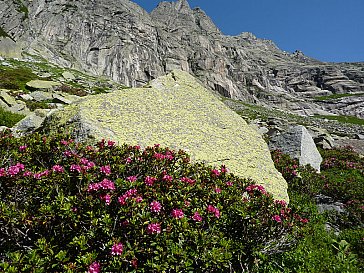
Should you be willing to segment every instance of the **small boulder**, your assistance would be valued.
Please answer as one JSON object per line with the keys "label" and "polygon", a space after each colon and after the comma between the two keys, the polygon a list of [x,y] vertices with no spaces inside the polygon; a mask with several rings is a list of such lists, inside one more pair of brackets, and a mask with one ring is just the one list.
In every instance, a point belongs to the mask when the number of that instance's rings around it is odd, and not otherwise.
{"label": "small boulder", "polygon": [[48,92],[39,91],[35,91],[29,94],[35,101],[39,102],[48,100],[52,100],[53,98],[52,94]]}
{"label": "small boulder", "polygon": [[51,81],[37,80],[33,80],[26,83],[26,87],[31,90],[51,91],[52,91],[54,87],[59,86],[62,84],[57,82]]}
{"label": "small boulder", "polygon": [[320,165],[322,161],[322,158],[311,136],[307,130],[304,126],[298,125],[298,126],[289,127],[288,131],[282,133],[282,134],[272,137],[269,143],[269,148],[272,150],[278,149],[294,158],[296,158],[299,160],[299,164],[303,166],[309,164],[318,171],[320,171]]}
{"label": "small boulder", "polygon": [[62,73],[62,77],[66,80],[68,81],[72,81],[76,79],[74,75],[70,72],[68,71],[66,71]]}

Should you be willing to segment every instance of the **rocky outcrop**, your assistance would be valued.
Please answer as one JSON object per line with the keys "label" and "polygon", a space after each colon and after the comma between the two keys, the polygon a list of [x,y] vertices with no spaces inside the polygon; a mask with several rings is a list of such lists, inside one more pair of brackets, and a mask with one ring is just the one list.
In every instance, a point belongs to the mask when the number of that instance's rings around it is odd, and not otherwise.
{"label": "rocky outcrop", "polygon": [[275,136],[270,139],[269,145],[270,149],[274,150],[278,149],[287,154],[292,158],[296,158],[299,160],[299,164],[303,166],[309,164],[318,171],[320,171],[320,165],[322,161],[322,157],[316,147],[314,141],[308,131],[304,126],[298,125],[300,126],[293,126],[287,131],[281,134]]}
{"label": "rocky outcrop", "polygon": [[[23,0],[25,1],[1,1],[0,6],[0,26],[6,34],[0,41],[9,40],[25,52],[41,56],[60,65],[88,71],[96,75],[105,75],[128,86],[141,86],[153,79],[176,69],[184,70],[198,77],[204,85],[227,97],[265,105],[271,105],[303,115],[325,114],[352,115],[363,118],[363,98],[358,95],[364,92],[364,64],[333,64],[320,62],[307,57],[300,51],[290,54],[279,49],[270,41],[256,38],[252,33],[245,33],[235,36],[223,35],[204,12],[198,8],[191,9],[187,0],[179,0],[175,2],[162,2],[149,14],[130,0],[76,1]],[[355,96],[337,101],[321,102],[315,98],[319,96],[349,93]]]}
{"label": "rocky outcrop", "polygon": [[225,165],[235,174],[243,177],[250,178],[263,185],[279,199],[288,199],[286,182],[275,168],[270,156],[267,145],[258,133],[252,128],[238,115],[222,103],[219,98],[205,88],[188,73],[176,70],[166,76],[153,80],[147,87],[116,91],[112,93],[92,96],[87,97],[53,114],[46,124],[47,131],[57,130],[63,126],[68,129],[72,128],[76,138],[82,140],[93,138],[108,138],[116,141],[120,144],[127,143],[133,145],[150,146],[157,143],[175,149],[184,149],[189,153],[194,161],[201,161],[214,166]]}

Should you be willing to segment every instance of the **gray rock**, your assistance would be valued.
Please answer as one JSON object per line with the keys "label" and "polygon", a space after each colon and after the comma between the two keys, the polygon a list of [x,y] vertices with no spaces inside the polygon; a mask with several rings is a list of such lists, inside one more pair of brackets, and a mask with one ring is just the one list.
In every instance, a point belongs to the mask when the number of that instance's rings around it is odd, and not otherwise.
{"label": "gray rock", "polygon": [[62,73],[63,78],[69,81],[72,81],[76,79],[76,78],[71,72],[67,71],[66,71]]}
{"label": "gray rock", "polygon": [[112,93],[88,96],[54,113],[46,122],[46,130],[50,132],[64,127],[72,131],[76,139],[85,140],[104,138],[112,139],[120,143],[138,144],[143,147],[149,146],[157,143],[175,149],[184,149],[191,155],[191,159],[215,166],[225,164],[234,174],[244,177],[250,177],[267,188],[275,198],[287,200],[286,183],[279,172],[275,169],[269,153],[268,146],[259,134],[238,115],[221,102],[219,98],[212,92],[203,87],[194,77],[184,71],[174,71],[166,76],[154,79],[147,87],[124,90],[119,90]]}
{"label": "gray rock", "polygon": [[22,99],[32,101],[30,100],[34,100],[34,99],[31,95],[27,94],[22,94],[20,95],[19,95]]}
{"label": "gray rock", "polygon": [[29,94],[34,100],[39,102],[48,100],[52,100],[53,98],[53,94],[49,92],[38,91],[34,91]]}
{"label": "gray rock", "polygon": [[320,194],[316,196],[315,195],[315,199],[319,212],[322,213],[326,211],[335,211],[339,213],[343,213],[345,212],[344,208],[344,204],[340,202],[336,201],[332,198],[331,197]]}
{"label": "gray rock", "polygon": [[30,89],[31,90],[49,91],[53,90],[54,87],[62,85],[60,83],[52,81],[37,80],[33,80],[26,83],[26,87]]}
{"label": "gray rock", "polygon": [[17,102],[15,98],[8,94],[7,90],[2,89],[1,91],[0,89],[0,100],[1,100],[6,103],[9,107],[13,106],[17,104]]}
{"label": "gray rock", "polygon": [[304,126],[298,125],[300,126],[294,126],[289,128],[289,130],[279,135],[275,136],[270,139],[269,146],[271,150],[278,149],[294,158],[298,159],[300,165],[305,165],[309,164],[318,171],[320,171],[320,165],[322,161],[322,158],[316,147],[316,146],[311,136],[307,130]]}
{"label": "gray rock", "polygon": [[63,104],[71,104],[72,102],[72,101],[62,96],[57,94],[53,94],[53,99],[55,102],[59,102]]}
{"label": "gray rock", "polygon": [[51,113],[53,113],[53,110],[43,109],[37,109],[32,113],[30,114],[20,121],[12,128],[15,134],[18,136],[29,134],[40,128],[42,125],[47,116]]}

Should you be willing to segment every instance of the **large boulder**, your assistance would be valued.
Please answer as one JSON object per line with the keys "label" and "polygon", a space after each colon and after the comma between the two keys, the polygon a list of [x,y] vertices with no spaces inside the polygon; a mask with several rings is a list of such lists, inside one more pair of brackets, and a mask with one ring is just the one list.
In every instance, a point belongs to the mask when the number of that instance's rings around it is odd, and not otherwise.
{"label": "large boulder", "polygon": [[300,165],[305,165],[309,164],[318,171],[320,171],[320,165],[322,161],[322,158],[317,148],[313,139],[306,128],[301,125],[290,127],[287,131],[281,134],[275,136],[271,138],[269,145],[271,150],[278,149],[294,158],[298,159]]}
{"label": "large boulder", "polygon": [[234,174],[247,178],[251,178],[262,185],[278,199],[288,200],[286,182],[274,166],[267,145],[259,134],[243,120],[240,116],[230,109],[214,94],[202,86],[196,79],[186,72],[174,71],[169,74],[154,80],[144,88],[136,88],[116,91],[112,93],[90,96],[83,99],[54,113],[47,122],[46,129],[52,131],[62,127],[72,129],[76,138],[84,140],[92,137],[97,139],[104,138],[115,140],[120,144],[127,143],[133,145],[150,146],[158,143],[174,149],[184,149],[190,154],[193,161],[201,161],[214,166],[225,164]]}

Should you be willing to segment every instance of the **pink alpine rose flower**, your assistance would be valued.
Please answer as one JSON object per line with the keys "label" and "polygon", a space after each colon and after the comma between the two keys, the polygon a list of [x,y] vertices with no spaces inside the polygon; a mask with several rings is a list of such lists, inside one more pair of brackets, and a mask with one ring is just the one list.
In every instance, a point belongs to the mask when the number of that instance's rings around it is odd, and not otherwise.
{"label": "pink alpine rose flower", "polygon": [[161,233],[161,225],[158,223],[152,223],[148,225],[147,228],[147,233],[150,234],[157,234]]}
{"label": "pink alpine rose flower", "polygon": [[159,213],[162,207],[160,203],[158,201],[155,201],[151,202],[149,206],[151,211],[151,212],[158,213]]}
{"label": "pink alpine rose flower", "polygon": [[179,180],[181,181],[190,185],[196,184],[195,183],[196,181],[192,179],[185,177],[183,177]]}
{"label": "pink alpine rose flower", "polygon": [[140,196],[137,196],[135,199],[136,204],[137,203],[141,203],[143,200],[144,199]]}
{"label": "pink alpine rose flower", "polygon": [[105,201],[106,205],[110,205],[111,201],[111,196],[108,194],[101,194],[100,197],[101,200]]}
{"label": "pink alpine rose flower", "polygon": [[58,173],[63,173],[64,172],[64,168],[62,166],[58,165],[55,165],[52,167],[52,171]]}
{"label": "pink alpine rose flower", "polygon": [[101,172],[108,176],[109,175],[111,174],[111,169],[109,165],[104,165],[106,166],[101,166],[100,168],[100,172]]}
{"label": "pink alpine rose flower", "polygon": [[111,253],[112,255],[116,255],[120,256],[122,254],[123,250],[123,244],[121,243],[116,243],[118,244],[114,244],[111,249]]}
{"label": "pink alpine rose flower", "polygon": [[221,175],[219,174],[221,174],[219,170],[215,169],[214,168],[211,172],[211,173],[213,177],[217,177]]}
{"label": "pink alpine rose flower", "polygon": [[182,210],[180,209],[173,209],[171,213],[171,216],[176,219],[182,219],[184,216],[184,214]]}
{"label": "pink alpine rose flower", "polygon": [[216,218],[220,218],[220,214],[221,214],[218,208],[215,207],[211,205],[208,205],[207,210],[208,212],[214,214],[214,215]]}
{"label": "pink alpine rose flower", "polygon": [[115,145],[115,141],[109,140],[108,139],[107,146],[110,147],[114,147]]}
{"label": "pink alpine rose flower", "polygon": [[277,221],[275,222],[281,223],[282,221],[280,216],[278,215],[274,215],[273,217],[272,215],[272,220]]}
{"label": "pink alpine rose flower", "polygon": [[103,189],[108,190],[115,190],[115,186],[114,182],[111,181],[107,179],[103,179],[100,183],[100,187]]}
{"label": "pink alpine rose flower", "polygon": [[70,171],[72,172],[76,172],[80,173],[81,171],[81,166],[74,164],[73,163],[70,167]]}
{"label": "pink alpine rose flower", "polygon": [[130,182],[135,182],[137,179],[137,177],[135,176],[130,176],[125,179]]}
{"label": "pink alpine rose flower", "polygon": [[152,186],[157,179],[153,177],[147,176],[144,181],[147,186]]}
{"label": "pink alpine rose flower", "polygon": [[167,182],[169,182],[173,181],[173,177],[169,175],[165,174],[167,175],[164,175],[162,179]]}
{"label": "pink alpine rose flower", "polygon": [[199,213],[199,211],[198,213],[197,211],[193,214],[192,219],[197,222],[201,222],[202,221],[202,217]]}
{"label": "pink alpine rose flower", "polygon": [[26,151],[27,147],[27,145],[23,145],[19,147],[19,151],[22,152]]}
{"label": "pink alpine rose flower", "polygon": [[93,262],[89,267],[88,273],[100,273],[101,271],[101,267],[100,263],[96,262]]}

